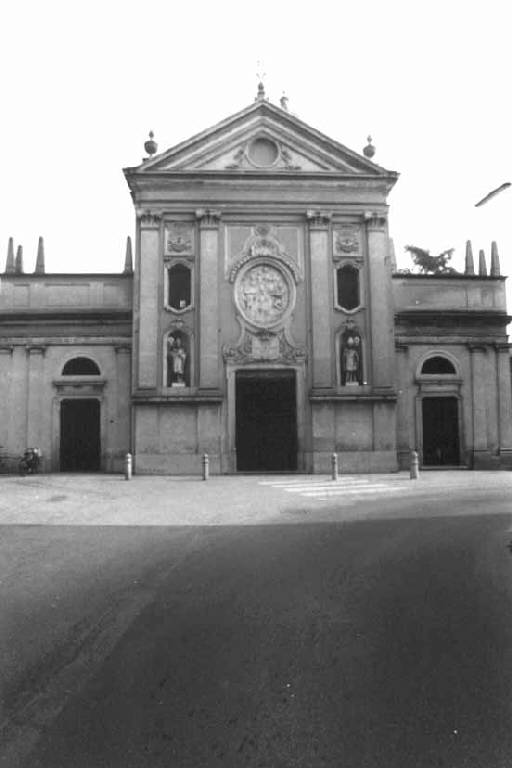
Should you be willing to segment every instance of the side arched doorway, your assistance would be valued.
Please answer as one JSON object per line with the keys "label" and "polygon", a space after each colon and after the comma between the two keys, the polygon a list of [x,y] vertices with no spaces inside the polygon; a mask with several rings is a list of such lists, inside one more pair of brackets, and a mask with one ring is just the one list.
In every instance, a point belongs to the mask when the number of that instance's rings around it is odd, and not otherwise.
{"label": "side arched doorway", "polygon": [[66,472],[96,472],[100,470],[101,464],[100,417],[100,401],[95,398],[65,398],[60,401],[60,470]]}
{"label": "side arched doorway", "polygon": [[431,352],[422,362],[417,372],[418,394],[417,422],[421,462],[424,467],[439,467],[460,466],[462,450],[461,427],[461,403],[460,392],[461,380],[458,370],[458,364],[455,358],[444,353]]}

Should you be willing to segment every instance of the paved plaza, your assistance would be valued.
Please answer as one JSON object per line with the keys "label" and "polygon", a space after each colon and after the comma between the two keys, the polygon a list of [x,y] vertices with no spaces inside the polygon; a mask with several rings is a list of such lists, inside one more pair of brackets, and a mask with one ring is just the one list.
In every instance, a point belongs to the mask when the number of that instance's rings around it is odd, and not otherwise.
{"label": "paved plaza", "polygon": [[[52,474],[21,477],[14,475],[0,475],[0,524],[61,525],[199,525],[254,524],[302,520],[305,514],[310,520],[335,519],[356,519],[362,516],[395,515],[399,508],[406,514],[421,515],[421,503],[424,499],[447,501],[451,494],[467,495],[468,503],[465,514],[472,514],[471,500],[496,496],[498,504],[507,491],[512,495],[512,472],[424,471],[417,480],[411,480],[407,472],[379,475],[339,475],[337,482],[326,475],[260,475],[212,476],[205,482],[200,477],[170,476],[134,476],[129,482],[121,475]],[[393,508],[379,508],[379,500],[393,501]],[[449,507],[441,505],[438,514],[451,513]],[[365,508],[364,501],[377,502],[370,510]]]}
{"label": "paved plaza", "polygon": [[406,475],[341,475],[336,483],[326,476],[254,475],[201,478],[97,475],[0,476],[0,600],[3,608],[0,635],[0,765],[9,768],[194,768],[198,766],[268,768],[431,768],[508,768],[512,745],[512,559],[510,555],[512,479],[511,473],[423,472],[417,481]]}

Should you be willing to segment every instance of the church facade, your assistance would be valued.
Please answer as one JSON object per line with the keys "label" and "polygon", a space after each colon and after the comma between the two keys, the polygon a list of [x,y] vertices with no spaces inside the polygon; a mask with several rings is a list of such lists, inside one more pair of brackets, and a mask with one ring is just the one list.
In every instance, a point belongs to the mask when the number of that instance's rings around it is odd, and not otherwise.
{"label": "church facade", "polygon": [[42,247],[34,274],[26,274],[11,245],[0,287],[0,445],[7,461],[32,445],[42,449],[44,471],[122,471],[125,453],[132,453],[136,473],[199,474],[203,454],[208,453],[211,473],[284,471],[326,474],[335,452],[342,472],[390,472],[409,466],[410,450],[417,450],[423,467],[511,468],[512,464],[512,408],[505,286],[495,250],[489,276],[483,259],[476,274],[468,248],[465,274],[416,275],[397,272],[388,227],[387,195],[399,177],[373,162],[371,145],[360,155],[311,128],[282,107],[268,103],[261,88],[253,105],[160,155],[153,141],[146,142],[148,156],[141,165],[124,171],[134,204],[136,221],[134,264],[129,245],[123,274],[45,274]]}

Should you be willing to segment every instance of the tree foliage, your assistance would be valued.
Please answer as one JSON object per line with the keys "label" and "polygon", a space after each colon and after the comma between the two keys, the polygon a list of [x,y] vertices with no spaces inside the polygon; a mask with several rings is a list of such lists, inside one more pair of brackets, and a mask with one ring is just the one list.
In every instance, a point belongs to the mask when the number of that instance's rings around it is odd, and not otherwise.
{"label": "tree foliage", "polygon": [[453,248],[446,250],[437,255],[431,255],[429,250],[410,245],[406,245],[405,249],[411,256],[414,263],[419,269],[421,274],[453,274],[457,271],[448,265],[455,249]]}

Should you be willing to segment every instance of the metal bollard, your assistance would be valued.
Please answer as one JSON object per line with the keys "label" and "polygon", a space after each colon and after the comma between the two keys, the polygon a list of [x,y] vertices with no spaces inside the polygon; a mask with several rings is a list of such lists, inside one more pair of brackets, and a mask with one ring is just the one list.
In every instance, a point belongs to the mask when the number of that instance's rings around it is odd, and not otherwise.
{"label": "metal bollard", "polygon": [[410,466],[410,479],[419,479],[419,460],[417,451],[413,450],[411,451]]}
{"label": "metal bollard", "polygon": [[203,481],[205,481],[209,479],[209,458],[207,453],[203,453],[202,464],[202,477]]}
{"label": "metal bollard", "polygon": [[132,476],[132,455],[128,452],[125,457],[124,464],[124,472],[125,480],[130,480]]}
{"label": "metal bollard", "polygon": [[332,481],[337,481],[338,479],[338,457],[336,453],[333,453],[331,457]]}

